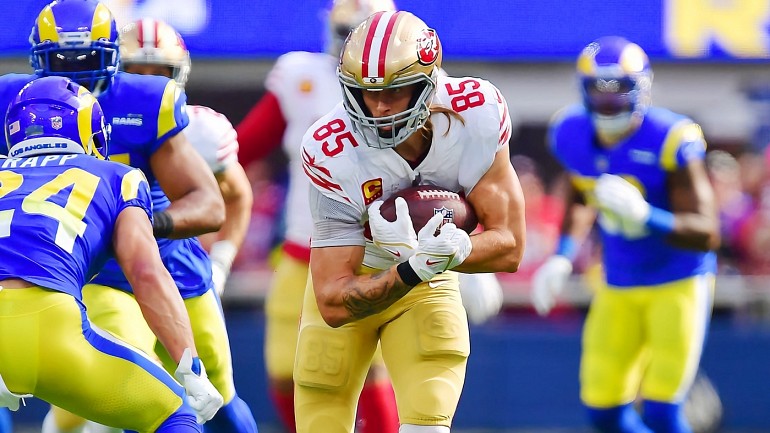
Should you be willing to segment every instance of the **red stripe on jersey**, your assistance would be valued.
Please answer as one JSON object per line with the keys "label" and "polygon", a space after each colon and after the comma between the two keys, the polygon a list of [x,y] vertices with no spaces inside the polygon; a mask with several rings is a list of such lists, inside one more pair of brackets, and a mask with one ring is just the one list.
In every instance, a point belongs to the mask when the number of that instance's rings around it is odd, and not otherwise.
{"label": "red stripe on jersey", "polygon": [[502,145],[508,142],[508,141],[510,137],[510,126],[508,126],[503,132],[500,137],[499,144]]}
{"label": "red stripe on jersey", "polygon": [[508,116],[508,109],[507,105],[497,89],[495,90],[497,97],[497,99],[498,103],[503,105],[503,114],[499,125],[499,129],[502,130]]}
{"label": "red stripe on jersey", "polygon": [[[335,191],[333,190],[343,191],[339,185],[319,177],[310,171],[310,169],[307,164],[303,164],[303,169],[306,174],[310,179],[311,181],[320,187],[329,191]],[[350,200],[345,196],[341,196],[349,202]]]}
{"label": "red stripe on jersey", "polygon": [[307,164],[308,166],[313,168],[319,171],[325,175],[330,178],[332,177],[330,172],[327,168],[320,166],[315,165],[315,158],[310,156],[307,150],[303,149],[302,158],[303,156],[303,164]]}
{"label": "red stripe on jersey", "polygon": [[385,33],[381,43],[380,51],[379,55],[378,72],[378,77],[385,77],[385,62],[389,39],[390,39],[395,23],[398,18],[399,14],[396,13],[391,16],[387,25]]}
{"label": "red stripe on jersey", "polygon": [[374,14],[374,15],[364,43],[362,58],[362,77],[366,77],[369,76],[368,69],[369,71],[369,57],[371,50],[372,43],[375,35],[378,24],[384,12],[378,12]]}

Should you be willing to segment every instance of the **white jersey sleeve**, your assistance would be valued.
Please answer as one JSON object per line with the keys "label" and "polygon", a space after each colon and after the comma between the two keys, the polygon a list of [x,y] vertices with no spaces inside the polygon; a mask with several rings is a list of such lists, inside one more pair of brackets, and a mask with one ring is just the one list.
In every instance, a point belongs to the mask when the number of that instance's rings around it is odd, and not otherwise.
{"label": "white jersey sleeve", "polygon": [[[444,76],[439,78],[434,105],[438,104],[452,109],[463,117],[465,126],[460,128],[456,121],[446,134],[462,136],[457,139],[463,143],[457,180],[467,195],[491,166],[496,154],[510,139],[513,127],[506,102],[499,90],[491,83],[482,79],[471,77],[452,77]],[[440,136],[445,131],[437,130],[433,138]],[[452,132],[455,127],[459,132]]]}
{"label": "white jersey sleeve", "polygon": [[[362,226],[365,219],[366,207],[361,197],[359,174],[357,167],[357,153],[345,148],[358,147],[357,141],[351,131],[348,118],[340,102],[332,111],[310,127],[303,138],[301,150],[302,168],[311,186],[327,198],[337,202],[339,206],[344,207],[347,221]],[[327,219],[334,219],[334,215],[329,215],[322,212],[313,212],[315,226]],[[329,246],[328,239],[313,239],[311,245],[318,246]],[[360,243],[363,243],[363,231],[361,231]]]}
{"label": "white jersey sleeve", "polygon": [[190,105],[188,109],[190,123],[184,130],[185,135],[195,149],[203,158],[215,174],[222,172],[231,164],[237,162],[237,156],[239,147],[236,132],[229,120],[223,115],[214,110],[204,106]]}

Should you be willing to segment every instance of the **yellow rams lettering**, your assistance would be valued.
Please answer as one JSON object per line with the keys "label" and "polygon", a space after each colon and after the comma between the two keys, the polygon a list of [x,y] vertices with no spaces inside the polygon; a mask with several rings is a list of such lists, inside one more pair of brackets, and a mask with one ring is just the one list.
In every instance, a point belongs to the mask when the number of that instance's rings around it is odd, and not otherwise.
{"label": "yellow rams lettering", "polygon": [[767,43],[767,33],[766,24],[770,16],[770,3],[758,0],[735,2],[704,2],[700,0],[668,0],[665,7],[664,28],[666,45],[674,56],[691,58],[708,57],[711,43],[719,45],[720,49],[733,56],[741,58],[770,58],[770,50]]}

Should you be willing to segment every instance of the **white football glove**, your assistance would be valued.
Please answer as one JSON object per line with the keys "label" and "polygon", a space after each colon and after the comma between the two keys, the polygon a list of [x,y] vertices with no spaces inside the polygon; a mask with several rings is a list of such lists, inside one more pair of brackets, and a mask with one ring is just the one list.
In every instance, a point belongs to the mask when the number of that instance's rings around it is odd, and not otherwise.
{"label": "white football glove", "polygon": [[396,220],[393,222],[388,221],[381,215],[380,210],[383,200],[375,201],[368,209],[369,223],[373,244],[380,249],[392,256],[393,260],[399,263],[406,261],[413,255],[418,244],[418,238],[412,223],[408,208],[408,205],[405,199],[398,197],[395,201]]}
{"label": "white football glove", "polygon": [[0,408],[5,407],[9,408],[12,411],[17,411],[20,406],[21,401],[23,404],[23,398],[29,398],[34,397],[30,394],[17,394],[13,393],[8,389],[0,375]]}
{"label": "white football glove", "polygon": [[459,287],[463,305],[465,308],[469,321],[474,324],[481,324],[498,314],[502,307],[503,303],[503,292],[501,286],[494,273],[481,273],[471,274],[459,273]]}
{"label": "white football glove", "polygon": [[571,261],[567,257],[559,255],[554,255],[547,259],[535,272],[532,278],[532,285],[531,300],[534,307],[541,316],[547,315],[555,304],[556,298],[563,290],[573,269]]}
{"label": "white football glove", "polygon": [[[223,397],[211,383],[207,377],[204,365],[198,358],[193,359],[190,348],[186,348],[180,360],[174,376],[181,385],[185,388],[188,404],[195,410],[198,423],[204,423],[212,418],[223,404]],[[194,365],[200,368],[200,372],[198,375],[193,369]]]}
{"label": "white football glove", "polygon": [[216,292],[220,297],[223,293],[230,273],[231,267],[237,253],[237,247],[230,240],[222,240],[213,243],[210,249],[209,256],[212,267],[212,281]]}
{"label": "white football glove", "polygon": [[[409,264],[422,281],[428,281],[436,275],[459,265],[471,254],[472,244],[468,234],[451,223],[441,226],[444,217],[443,213],[436,213],[418,233],[418,244],[414,254],[409,260]],[[441,225],[439,236],[433,235]]]}
{"label": "white football glove", "polygon": [[594,192],[600,209],[604,215],[605,223],[613,219],[613,215],[618,217],[622,233],[627,237],[639,237],[647,233],[646,226],[651,210],[651,206],[644,198],[639,190],[626,180],[619,176],[608,174],[603,174],[597,180]]}

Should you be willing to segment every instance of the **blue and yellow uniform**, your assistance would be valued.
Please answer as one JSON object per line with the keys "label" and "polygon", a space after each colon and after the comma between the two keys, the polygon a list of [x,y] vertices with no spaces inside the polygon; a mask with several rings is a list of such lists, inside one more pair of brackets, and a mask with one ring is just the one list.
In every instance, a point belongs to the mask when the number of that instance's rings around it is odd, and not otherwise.
{"label": "blue and yellow uniform", "polygon": [[[96,97],[105,113],[105,120],[113,126],[108,159],[140,169],[148,180],[154,212],[165,210],[171,203],[160,187],[150,165],[150,158],[167,139],[181,132],[190,122],[185,110],[186,96],[173,81],[164,77],[117,72],[112,79],[109,89]],[[226,328],[220,305],[212,288],[210,259],[197,238],[181,239],[158,239],[162,261],[173,278],[187,307],[199,356],[205,363],[209,379],[223,396],[226,405],[236,398],[232,370],[232,360]],[[131,294],[131,288],[115,259],[108,259],[90,282],[83,289],[83,297],[93,323],[149,354],[157,352],[167,369],[173,372],[177,365],[167,355],[146,323],[138,306]],[[23,86],[38,77],[30,74],[7,74],[0,77],[0,106],[6,106]]]}
{"label": "blue and yellow uniform", "polygon": [[[589,407],[606,408],[630,403],[640,393],[645,400],[676,403],[682,400],[696,372],[711,311],[716,258],[714,253],[682,249],[666,241],[666,234],[647,228],[631,237],[605,215],[600,215],[599,220],[607,285],[596,293],[585,324],[581,365],[581,398]],[[552,151],[568,172],[574,187],[581,192],[589,206],[596,203],[593,190],[598,177],[605,173],[621,176],[639,189],[651,206],[672,212],[667,184],[670,174],[705,155],[705,143],[699,126],[686,117],[658,107],[650,107],[637,131],[610,148],[599,146],[590,114],[582,105],[575,105],[557,114],[549,131]]]}
{"label": "blue and yellow uniform", "polygon": [[29,393],[49,402],[104,424],[137,431],[156,431],[172,414],[182,412],[194,417],[192,409],[183,404],[184,390],[170,375],[142,353],[90,324],[80,289],[112,255],[111,242],[115,222],[121,211],[129,207],[141,207],[150,217],[152,207],[149,188],[141,172],[113,162],[101,161],[88,155],[67,154],[4,159],[0,164],[0,250],[0,280],[22,279],[35,286],[22,289],[0,289],[0,375],[8,388],[17,393]]}

